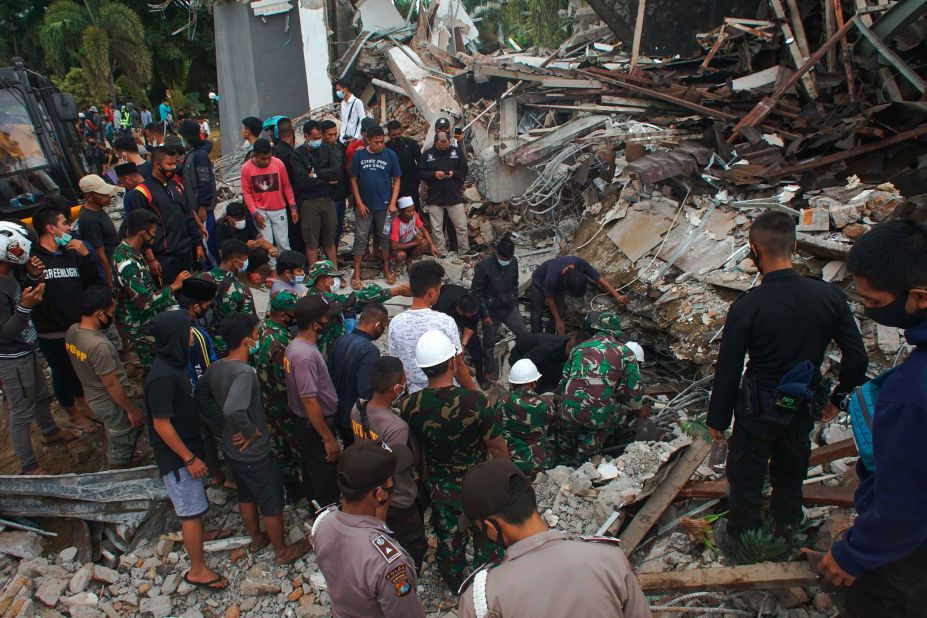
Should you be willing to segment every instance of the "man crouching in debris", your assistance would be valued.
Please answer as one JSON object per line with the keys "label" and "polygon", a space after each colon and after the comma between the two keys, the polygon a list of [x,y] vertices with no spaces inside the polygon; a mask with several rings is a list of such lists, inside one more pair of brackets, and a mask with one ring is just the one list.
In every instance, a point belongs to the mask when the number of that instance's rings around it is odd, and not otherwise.
{"label": "man crouching in debris", "polygon": [[573,349],[563,371],[563,377],[558,388],[561,427],[557,447],[559,459],[563,461],[577,456],[585,460],[600,452],[606,440],[627,411],[641,409],[644,385],[641,381],[637,359],[632,349],[621,343],[621,319],[615,312],[603,312],[592,323],[594,336]]}
{"label": "man crouching in debris", "polygon": [[831,584],[847,586],[846,610],[852,618],[923,616],[927,601],[927,459],[924,455],[923,437],[927,434],[927,248],[927,227],[907,221],[892,221],[878,225],[854,243],[846,262],[869,318],[885,326],[905,329],[905,339],[915,348],[906,362],[872,382],[885,378],[878,391],[871,423],[871,440],[859,440],[862,427],[853,421],[858,444],[872,444],[872,470],[865,465],[866,449],[862,445],[856,469],[860,482],[854,498],[857,516],[853,524],[831,548],[817,567]]}
{"label": "man crouching in debris", "polygon": [[[768,470],[773,491],[770,511],[777,537],[790,535],[792,527],[802,522],[802,485],[807,473],[810,453],[809,436],[816,418],[833,419],[844,396],[864,380],[868,361],[865,347],[843,292],[830,284],[801,276],[792,266],[791,256],[796,246],[795,221],[784,212],[766,212],[753,221],[749,234],[750,252],[763,278],[761,285],[745,293],[731,305],[724,328],[709,407],[708,424],[714,441],[722,442],[733,415],[736,419],[727,460],[727,475],[730,485],[728,520],[716,527],[715,538],[728,559],[747,561],[740,549],[742,533],[762,526],[763,486]],[[839,383],[831,394],[822,385],[820,366],[831,339],[836,342],[842,353]],[[741,374],[746,353],[750,358],[742,381]]]}
{"label": "man crouching in debris", "polygon": [[644,618],[652,616],[648,604],[617,539],[604,537],[590,537],[573,541],[563,532],[550,530],[538,512],[535,492],[522,472],[509,460],[494,460],[476,464],[464,477],[462,488],[463,515],[459,524],[461,530],[476,528],[483,542],[505,548],[505,557],[499,565],[487,565],[475,572],[460,589],[459,618],[481,618],[485,616],[530,616],[534,618],[577,616],[588,618]]}

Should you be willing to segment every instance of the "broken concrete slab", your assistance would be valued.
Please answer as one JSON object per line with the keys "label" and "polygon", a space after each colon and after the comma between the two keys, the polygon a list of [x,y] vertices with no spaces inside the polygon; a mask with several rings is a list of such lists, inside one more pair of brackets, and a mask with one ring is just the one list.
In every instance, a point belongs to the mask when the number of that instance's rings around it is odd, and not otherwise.
{"label": "broken concrete slab", "polygon": [[539,162],[551,154],[563,148],[564,144],[574,139],[582,137],[606,125],[609,121],[608,116],[597,115],[579,117],[532,141],[518,146],[502,155],[502,159],[507,165],[514,166],[530,165]]}
{"label": "broken concrete slab", "polygon": [[483,150],[478,156],[471,168],[471,175],[475,178],[477,187],[482,197],[491,202],[498,203],[504,202],[514,197],[523,195],[531,185],[538,177],[538,173],[528,166],[519,166],[513,167],[505,164],[494,148],[490,147]]}
{"label": "broken concrete slab", "polygon": [[449,88],[447,82],[425,69],[420,57],[407,46],[392,48],[386,51],[387,60],[391,71],[395,79],[407,93],[430,126],[424,143],[429,144],[433,141],[433,127],[436,120],[441,117],[451,115],[462,116],[462,109],[460,103]]}
{"label": "broken concrete slab", "polygon": [[53,608],[57,605],[62,594],[69,584],[67,578],[51,577],[45,577],[42,581],[35,593],[35,598],[49,608]]}
{"label": "broken concrete slab", "polygon": [[888,356],[893,356],[897,354],[902,344],[902,338],[901,331],[897,328],[891,327],[876,323],[876,339],[879,350],[884,354]]}
{"label": "broken concrete slab", "polygon": [[42,554],[42,546],[41,537],[38,533],[23,531],[8,531],[4,532],[0,532],[0,553],[28,560],[38,557]]}
{"label": "broken concrete slab", "polygon": [[668,216],[662,212],[654,210],[643,210],[635,208],[629,208],[625,217],[614,224],[606,235],[629,259],[633,263],[650,253],[660,243],[663,236],[668,231],[673,220],[672,213]]}
{"label": "broken concrete slab", "polygon": [[800,211],[799,221],[796,230],[800,232],[823,232],[830,230],[830,215],[829,210],[822,208],[808,208]]}

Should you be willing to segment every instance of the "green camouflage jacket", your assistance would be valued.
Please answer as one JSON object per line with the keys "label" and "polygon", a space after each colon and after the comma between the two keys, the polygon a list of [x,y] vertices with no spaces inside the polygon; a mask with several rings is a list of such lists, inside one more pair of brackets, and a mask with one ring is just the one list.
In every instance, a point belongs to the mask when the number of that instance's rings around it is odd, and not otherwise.
{"label": "green camouflage jacket", "polygon": [[[389,288],[382,288],[375,284],[369,284],[353,293],[356,299],[354,311],[358,316],[366,303],[373,302],[384,302],[392,297]],[[345,327],[342,319],[332,319],[329,328],[319,337],[318,346],[320,351],[326,359],[330,359],[331,345],[341,336],[345,334]],[[347,303],[351,294],[340,294],[329,292],[323,292],[314,287],[309,287],[306,295],[313,294],[321,295],[327,302]]]}
{"label": "green camouflage jacket", "polygon": [[[256,310],[252,294],[249,288],[240,282],[236,275],[217,267],[207,273],[203,273],[200,277],[214,282],[220,289],[213,303],[215,313],[214,318],[207,328],[219,353],[223,355],[227,347],[220,333],[220,326],[223,319],[231,313],[238,312],[256,315]],[[230,285],[226,291],[222,293],[223,283],[227,277],[231,277]]]}
{"label": "green camouflage jacket", "polygon": [[644,385],[641,381],[639,369],[634,353],[612,336],[600,332],[590,339],[574,348],[564,368],[564,374],[558,389],[560,397],[560,417],[585,427],[598,428],[612,426],[619,421],[622,409],[637,409],[641,408]]}
{"label": "green camouflage jacket", "polygon": [[495,413],[489,406],[486,397],[480,392],[467,390],[457,386],[439,388],[425,388],[405,398],[402,402],[400,416],[406,421],[416,437],[425,461],[429,483],[432,487],[444,485],[447,480],[458,486],[465,472],[475,463],[485,460],[488,452],[484,442],[502,435],[502,430]]}
{"label": "green camouflage jacket", "polygon": [[253,358],[255,367],[261,386],[264,397],[264,405],[268,412],[280,414],[286,412],[287,408],[286,387],[283,359],[286,348],[293,338],[288,328],[276,322],[270,318],[265,318],[259,325],[258,349]]}
{"label": "green camouflage jacket", "polygon": [[527,476],[547,469],[549,462],[549,428],[554,421],[552,400],[532,392],[529,388],[519,387],[507,395],[500,397],[495,406],[496,417],[501,419],[504,436],[509,448],[512,460]]}
{"label": "green camouflage jacket", "polygon": [[137,334],[159,313],[176,304],[173,294],[169,286],[159,290],[155,286],[154,280],[142,254],[123,241],[115,249],[112,256],[113,287],[117,302],[117,317],[130,333]]}

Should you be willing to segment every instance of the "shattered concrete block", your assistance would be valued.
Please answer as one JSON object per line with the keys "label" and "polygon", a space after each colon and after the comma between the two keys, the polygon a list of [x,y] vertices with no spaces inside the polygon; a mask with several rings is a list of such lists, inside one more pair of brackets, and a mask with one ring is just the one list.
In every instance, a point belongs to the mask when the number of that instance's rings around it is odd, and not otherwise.
{"label": "shattered concrete block", "polygon": [[119,572],[101,565],[94,565],[92,576],[93,580],[107,584],[115,584],[119,579]]}
{"label": "shattered concrete block", "polygon": [[61,598],[60,603],[65,607],[83,606],[94,607],[98,604],[98,598],[96,594],[91,592],[81,592],[71,596]]}
{"label": "shattered concrete block", "polygon": [[863,216],[863,211],[858,204],[838,204],[839,205],[829,207],[829,212],[834,221],[834,225],[839,229],[844,229],[848,224],[857,223]]}
{"label": "shattered concrete block", "polygon": [[876,338],[878,347],[883,354],[888,355],[892,355],[896,354],[901,346],[902,341],[901,336],[901,332],[898,328],[883,325],[877,323]]}
{"label": "shattered concrete block", "polygon": [[583,494],[592,488],[592,480],[585,474],[580,471],[577,471],[570,475],[568,482],[571,493],[575,495]]}
{"label": "shattered concrete block", "polygon": [[865,224],[852,223],[843,228],[842,232],[844,236],[852,240],[856,240],[870,230],[870,226]]}
{"label": "shattered concrete block", "polygon": [[280,592],[282,588],[280,582],[270,573],[265,565],[261,564],[257,564],[248,571],[240,586],[240,592],[243,597],[252,596],[276,594]]}
{"label": "shattered concrete block", "polygon": [[166,618],[171,615],[172,609],[172,602],[170,597],[166,596],[157,596],[150,598],[142,599],[140,605],[139,609],[142,614],[149,614],[154,618]]}
{"label": "shattered concrete block", "polygon": [[69,613],[72,618],[105,618],[106,614],[102,611],[94,607],[82,606],[75,606],[70,608]]}
{"label": "shattered concrete block", "polygon": [[796,230],[803,232],[821,232],[830,230],[830,220],[828,210],[821,208],[809,208],[801,210],[799,221]]}
{"label": "shattered concrete block", "polygon": [[822,270],[822,279],[826,282],[839,282],[846,278],[849,274],[844,261],[833,260],[827,263]]}
{"label": "shattered concrete block", "polygon": [[174,549],[174,542],[166,537],[162,537],[156,545],[155,550],[155,554],[162,557],[166,557]]}
{"label": "shattered concrete block", "polygon": [[42,553],[41,537],[36,533],[24,531],[10,531],[6,532],[0,532],[0,554],[5,554],[17,557],[22,559],[29,560],[39,557]]}
{"label": "shattered concrete block", "polygon": [[76,547],[68,547],[68,548],[61,550],[58,555],[58,560],[59,564],[66,564],[74,561],[77,556],[78,550]]}
{"label": "shattered concrete block", "polygon": [[171,573],[165,577],[161,587],[162,594],[167,595],[173,594],[177,589],[182,579],[180,575],[176,573]]}
{"label": "shattered concrete block", "polygon": [[57,605],[61,595],[68,586],[68,580],[64,578],[52,577],[46,577],[39,586],[35,593],[35,598],[49,608],[53,608]]}
{"label": "shattered concrete block", "polygon": [[75,594],[83,592],[88,586],[92,578],[93,571],[91,565],[85,565],[76,572],[70,580],[68,588],[71,593]]}

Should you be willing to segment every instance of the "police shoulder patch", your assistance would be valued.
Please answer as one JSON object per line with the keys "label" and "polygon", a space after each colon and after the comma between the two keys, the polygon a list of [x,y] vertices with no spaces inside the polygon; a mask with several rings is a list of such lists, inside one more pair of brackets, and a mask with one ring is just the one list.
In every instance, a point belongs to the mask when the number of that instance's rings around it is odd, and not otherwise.
{"label": "police shoulder patch", "polygon": [[410,580],[408,567],[404,564],[400,564],[387,572],[384,578],[393,585],[397,596],[405,596],[411,591],[412,587]]}
{"label": "police shoulder patch", "polygon": [[401,552],[394,543],[383,535],[379,535],[371,540],[372,544],[388,563],[392,563],[402,555]]}

